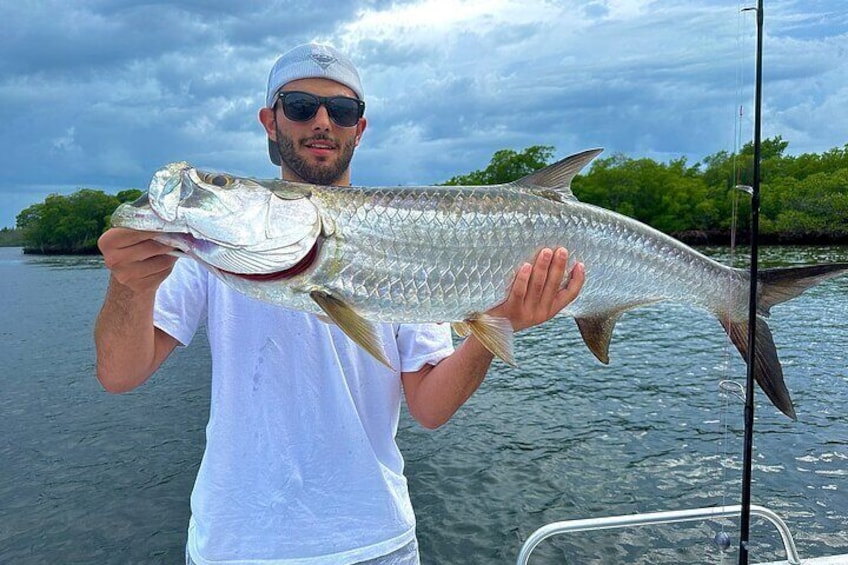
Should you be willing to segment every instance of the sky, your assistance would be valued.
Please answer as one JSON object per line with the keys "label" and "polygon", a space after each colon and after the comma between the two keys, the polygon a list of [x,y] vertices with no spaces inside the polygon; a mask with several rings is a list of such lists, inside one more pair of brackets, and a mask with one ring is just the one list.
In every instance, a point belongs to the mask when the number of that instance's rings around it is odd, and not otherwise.
{"label": "sky", "polygon": [[[365,90],[367,129],[352,164],[352,183],[371,186],[434,184],[486,166],[496,150],[553,145],[557,159],[588,148],[664,161],[686,156],[690,165],[721,150],[732,151],[751,138],[756,18],[741,9],[755,3],[738,0],[398,0],[187,0],[148,2],[133,0],[0,0],[0,167],[0,227],[14,227],[16,214],[53,193],[68,194],[85,187],[113,193],[128,188],[145,188],[156,169],[172,161],[186,161],[203,168],[262,178],[280,175],[267,158],[266,139],[257,118],[270,68],[280,54],[305,41],[329,42],[348,54],[360,70]],[[817,153],[848,144],[848,6],[844,0],[765,0],[763,136],[781,135],[789,143],[788,154]]]}

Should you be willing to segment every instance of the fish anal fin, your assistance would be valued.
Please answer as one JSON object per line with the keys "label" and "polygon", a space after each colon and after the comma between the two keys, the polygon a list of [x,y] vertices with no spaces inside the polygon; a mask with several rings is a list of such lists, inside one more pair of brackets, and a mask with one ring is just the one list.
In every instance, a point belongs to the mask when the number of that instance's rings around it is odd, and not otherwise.
{"label": "fish anal fin", "polygon": [[588,348],[602,364],[609,364],[609,346],[615,325],[622,312],[623,311],[616,311],[606,314],[589,317],[575,318],[577,324],[584,342]]}
{"label": "fish anal fin", "polygon": [[[793,420],[797,419],[792,400],[783,378],[783,373],[771,332],[765,319],[757,317],[755,334],[754,375],[756,381],[769,399],[780,411]],[[740,353],[745,361],[749,362],[748,347],[748,321],[729,322],[719,318],[732,342]]]}
{"label": "fish anal fin", "polygon": [[381,341],[374,325],[356,312],[345,302],[321,290],[310,291],[310,296],[328,317],[350,338],[378,361],[390,369],[394,370],[386,355]]}
{"label": "fish anal fin", "polygon": [[462,323],[479,342],[494,355],[513,367],[517,366],[513,354],[513,330],[511,322],[507,319],[484,314],[476,314]]}

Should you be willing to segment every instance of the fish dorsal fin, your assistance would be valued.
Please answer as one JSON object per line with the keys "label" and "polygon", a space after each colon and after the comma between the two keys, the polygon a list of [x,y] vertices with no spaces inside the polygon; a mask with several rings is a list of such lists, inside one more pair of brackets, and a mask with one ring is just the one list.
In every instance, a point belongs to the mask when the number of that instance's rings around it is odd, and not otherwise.
{"label": "fish dorsal fin", "polygon": [[454,329],[461,336],[470,333],[475,336],[485,348],[511,366],[516,366],[513,353],[513,329],[511,323],[508,319],[480,313],[472,316],[462,322],[453,324]]}
{"label": "fish dorsal fin", "polygon": [[603,148],[595,148],[574,154],[518,180],[512,184],[537,193],[541,196],[556,200],[568,199],[572,200],[576,199],[571,190],[571,183],[574,177],[593,159],[602,152]]}
{"label": "fish dorsal fin", "polygon": [[330,319],[350,338],[378,361],[390,369],[394,369],[386,356],[384,348],[374,325],[356,312],[345,302],[321,290],[310,291],[310,296]]}
{"label": "fish dorsal fin", "polygon": [[623,311],[619,310],[590,317],[580,318],[575,319],[585,344],[600,362],[607,364],[609,363],[609,346],[614,327]]}

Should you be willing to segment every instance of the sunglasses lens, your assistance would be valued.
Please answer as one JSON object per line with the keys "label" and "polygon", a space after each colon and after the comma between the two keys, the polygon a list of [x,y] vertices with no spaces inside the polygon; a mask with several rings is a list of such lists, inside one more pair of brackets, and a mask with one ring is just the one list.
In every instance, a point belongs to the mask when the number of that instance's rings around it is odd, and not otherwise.
{"label": "sunglasses lens", "polygon": [[316,114],[320,104],[318,98],[308,93],[296,92],[286,92],[281,95],[284,113],[287,118],[293,121],[305,121],[310,119]]}
{"label": "sunglasses lens", "polygon": [[355,99],[344,97],[336,97],[330,99],[326,106],[330,116],[339,126],[346,127],[351,127],[357,124],[360,116],[359,102]]}
{"label": "sunglasses lens", "polygon": [[320,98],[310,93],[294,91],[280,93],[280,98],[282,102],[283,112],[288,119],[294,121],[306,121],[312,119],[316,114],[320,105],[324,104],[331,119],[338,125],[342,127],[351,127],[356,125],[364,110],[363,104],[358,99],[340,96],[325,98]]}

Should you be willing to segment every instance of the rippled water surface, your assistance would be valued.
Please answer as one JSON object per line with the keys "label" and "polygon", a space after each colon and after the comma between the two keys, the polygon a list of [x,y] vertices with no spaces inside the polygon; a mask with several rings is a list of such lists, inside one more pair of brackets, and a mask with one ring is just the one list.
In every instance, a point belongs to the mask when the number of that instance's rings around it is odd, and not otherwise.
{"label": "rippled water surface", "polygon": [[[721,379],[744,381],[744,366],[723,338],[719,325],[706,313],[672,305],[659,305],[627,313],[616,328],[609,367],[598,364],[583,345],[572,319],[561,319],[518,336],[518,370],[497,363],[479,391],[450,423],[434,433],[420,429],[405,415],[399,435],[418,519],[423,563],[513,563],[525,538],[549,521],[740,503],[742,401],[718,392]],[[151,381],[132,393],[115,397],[104,393],[94,379],[91,331],[109,277],[98,257],[39,258],[20,255],[20,249],[0,249],[0,563],[178,563],[182,557],[190,491],[202,451],[209,390],[208,347],[202,335],[186,350],[177,352]],[[828,282],[773,310],[771,324],[800,419],[794,423],[777,413],[758,390],[753,502],[773,508],[788,522],[803,557],[848,552],[848,277]],[[738,542],[734,520],[569,535],[543,542],[530,563],[735,563],[735,550],[722,554],[711,540],[722,527]],[[848,260],[848,247],[765,248],[760,266]],[[755,518],[752,528],[752,561],[782,558],[780,539],[771,526]]]}

